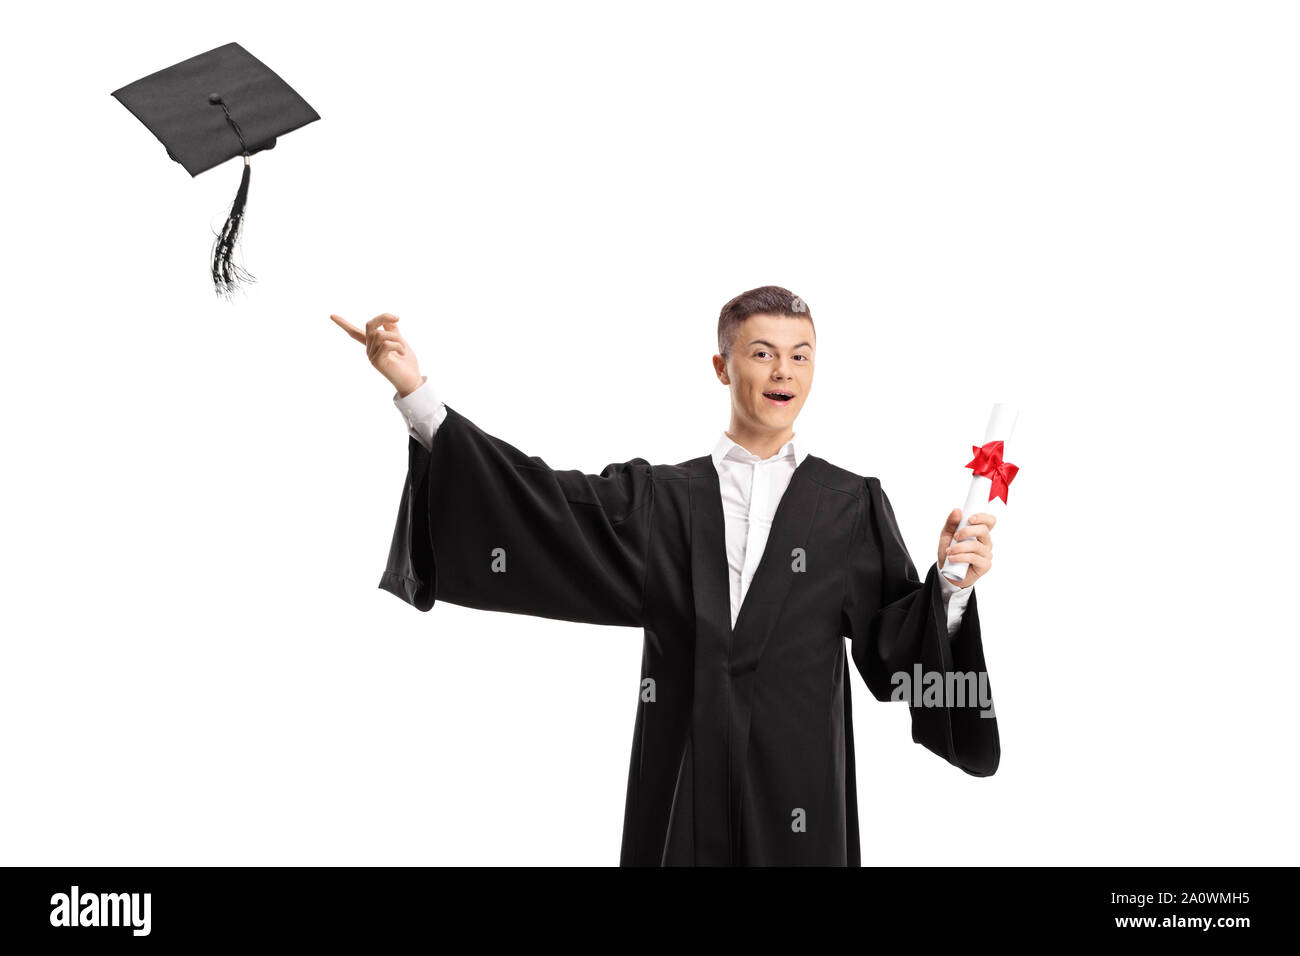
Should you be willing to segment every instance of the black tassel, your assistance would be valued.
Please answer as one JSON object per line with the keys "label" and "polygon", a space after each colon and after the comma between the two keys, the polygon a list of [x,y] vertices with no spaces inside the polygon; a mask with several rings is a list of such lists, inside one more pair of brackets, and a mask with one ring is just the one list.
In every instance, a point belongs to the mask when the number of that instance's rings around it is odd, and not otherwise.
{"label": "black tassel", "polygon": [[245,153],[243,173],[237,193],[226,221],[214,244],[212,258],[212,277],[217,294],[229,297],[236,290],[239,282],[256,282],[254,277],[232,261],[233,252],[241,232],[249,186],[251,168],[249,156]]}
{"label": "black tassel", "polygon": [[228,297],[236,290],[238,282],[256,282],[255,278],[232,261],[233,251],[240,235],[247,199],[251,169],[249,148],[238,122],[234,118],[220,93],[210,93],[209,103],[221,107],[229,124],[238,138],[243,152],[244,168],[239,188],[226,221],[214,244],[212,256],[212,277],[217,293]]}

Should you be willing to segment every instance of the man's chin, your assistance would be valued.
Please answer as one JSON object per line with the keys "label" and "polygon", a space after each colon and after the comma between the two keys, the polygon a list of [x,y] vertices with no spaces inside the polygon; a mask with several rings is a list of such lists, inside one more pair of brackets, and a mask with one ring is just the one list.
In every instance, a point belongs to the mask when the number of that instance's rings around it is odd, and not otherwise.
{"label": "man's chin", "polygon": [[766,408],[761,410],[758,418],[764,424],[773,428],[782,428],[790,426],[797,416],[797,409],[780,409]]}

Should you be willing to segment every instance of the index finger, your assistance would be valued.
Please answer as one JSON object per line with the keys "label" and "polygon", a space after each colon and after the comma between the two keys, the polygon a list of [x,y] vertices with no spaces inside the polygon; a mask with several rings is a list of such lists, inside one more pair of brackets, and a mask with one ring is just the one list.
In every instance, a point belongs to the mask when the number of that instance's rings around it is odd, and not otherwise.
{"label": "index finger", "polygon": [[353,338],[364,344],[366,341],[365,333],[348,322],[340,316],[336,314],[331,314],[330,318]]}

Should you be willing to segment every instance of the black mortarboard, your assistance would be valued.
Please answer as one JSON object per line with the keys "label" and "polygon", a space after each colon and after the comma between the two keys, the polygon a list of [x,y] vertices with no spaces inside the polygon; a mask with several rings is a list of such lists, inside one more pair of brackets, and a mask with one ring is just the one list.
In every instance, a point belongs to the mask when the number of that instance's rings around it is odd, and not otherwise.
{"label": "black mortarboard", "polygon": [[256,280],[230,260],[244,214],[250,175],[249,156],[276,145],[276,138],[321,118],[312,107],[282,79],[238,44],[232,42],[181,62],[122,87],[111,93],[162,142],[168,154],[193,177],[234,157],[244,156],[242,180],[224,227],[213,245],[212,276],[218,293],[231,293],[238,282]]}

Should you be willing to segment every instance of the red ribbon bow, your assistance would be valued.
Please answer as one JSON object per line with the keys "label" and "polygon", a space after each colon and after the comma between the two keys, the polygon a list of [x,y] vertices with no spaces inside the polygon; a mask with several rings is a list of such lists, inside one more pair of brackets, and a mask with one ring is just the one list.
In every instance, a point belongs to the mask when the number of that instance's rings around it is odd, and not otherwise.
{"label": "red ribbon bow", "polygon": [[972,468],[974,474],[990,478],[992,482],[989,501],[999,497],[1007,504],[1008,486],[1018,472],[1018,466],[1004,461],[1002,456],[1004,444],[1002,440],[995,440],[980,446],[971,446],[975,456],[965,467]]}

